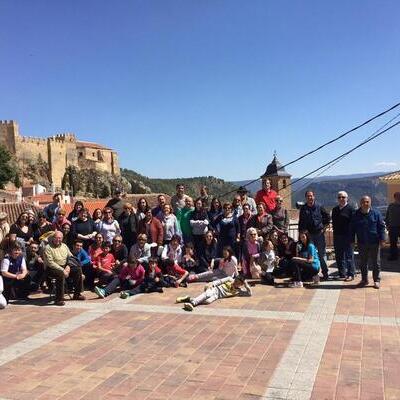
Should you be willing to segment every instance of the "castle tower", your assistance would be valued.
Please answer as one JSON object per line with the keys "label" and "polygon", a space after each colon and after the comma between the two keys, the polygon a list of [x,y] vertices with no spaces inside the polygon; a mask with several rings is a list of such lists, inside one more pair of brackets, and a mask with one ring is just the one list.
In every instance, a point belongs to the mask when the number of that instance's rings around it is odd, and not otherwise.
{"label": "castle tower", "polygon": [[19,126],[15,121],[11,120],[10,121],[4,120],[0,120],[0,144],[7,148],[11,154],[16,154],[17,147],[16,144],[18,140],[19,134]]}
{"label": "castle tower", "polygon": [[284,206],[287,210],[292,208],[291,199],[291,185],[290,187],[291,179],[291,175],[284,169],[280,163],[277,158],[276,152],[274,152],[274,156],[272,161],[267,167],[266,171],[261,177],[264,187],[264,182],[268,179],[270,180],[272,188],[284,199]]}

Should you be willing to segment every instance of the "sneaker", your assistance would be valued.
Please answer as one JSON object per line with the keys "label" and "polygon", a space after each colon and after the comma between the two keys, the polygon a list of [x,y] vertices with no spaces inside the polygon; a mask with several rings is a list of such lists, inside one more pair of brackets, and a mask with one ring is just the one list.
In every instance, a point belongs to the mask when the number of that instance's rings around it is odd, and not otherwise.
{"label": "sneaker", "polygon": [[320,278],[319,274],[317,274],[312,277],[313,284],[318,285],[320,282]]}
{"label": "sneaker", "polygon": [[105,298],[106,296],[105,290],[97,286],[95,286],[95,293],[101,298]]}
{"label": "sneaker", "polygon": [[193,311],[194,309],[194,308],[193,304],[189,303],[184,303],[184,307],[183,307],[185,311]]}
{"label": "sneaker", "polygon": [[345,282],[349,282],[354,280],[354,276],[348,276],[345,278]]}
{"label": "sneaker", "polygon": [[129,294],[125,291],[121,291],[120,296],[121,299],[125,299],[129,297]]}
{"label": "sneaker", "polygon": [[295,281],[290,284],[289,285],[290,288],[302,288],[303,286],[303,282],[301,281]]}
{"label": "sneaker", "polygon": [[375,289],[379,289],[380,287],[380,282],[379,281],[375,281],[373,286]]}
{"label": "sneaker", "polygon": [[368,280],[364,280],[362,279],[358,284],[357,286],[360,287],[364,287],[368,285],[369,284]]}
{"label": "sneaker", "polygon": [[185,303],[190,302],[190,296],[180,296],[182,297],[177,297],[176,299],[176,303]]}

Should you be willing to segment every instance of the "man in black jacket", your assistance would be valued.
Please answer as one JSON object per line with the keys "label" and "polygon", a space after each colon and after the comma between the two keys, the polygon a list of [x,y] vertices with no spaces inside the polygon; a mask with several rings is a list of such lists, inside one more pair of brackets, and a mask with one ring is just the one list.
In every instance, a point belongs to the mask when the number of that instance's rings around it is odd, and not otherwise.
{"label": "man in black jacket", "polygon": [[353,249],[351,244],[352,240],[350,233],[350,222],[355,210],[348,202],[348,194],[344,191],[338,191],[338,205],[332,209],[332,219],[334,242],[335,256],[340,278],[345,278],[346,281],[350,281],[354,280],[354,274],[355,274]]}
{"label": "man in black jacket", "polygon": [[325,209],[315,201],[315,196],[313,191],[308,191],[305,193],[306,203],[300,207],[299,223],[298,226],[299,232],[304,231],[308,231],[313,242],[317,249],[321,265],[322,274],[324,279],[328,279],[328,267],[326,261],[326,252],[325,231],[330,222],[330,215]]}

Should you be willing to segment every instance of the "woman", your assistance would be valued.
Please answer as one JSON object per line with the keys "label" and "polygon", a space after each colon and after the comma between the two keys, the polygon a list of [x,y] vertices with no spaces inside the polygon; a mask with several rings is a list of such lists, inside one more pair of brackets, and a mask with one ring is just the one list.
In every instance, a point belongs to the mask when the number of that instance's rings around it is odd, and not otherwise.
{"label": "woman", "polygon": [[47,221],[45,214],[41,211],[38,214],[38,219],[33,235],[33,237],[36,242],[40,242],[43,239],[48,235],[48,233],[53,231],[53,228],[51,223]]}
{"label": "woman", "polygon": [[0,212],[0,243],[5,239],[8,234],[10,230],[10,226],[7,220],[7,213],[3,212]]}
{"label": "woman", "polygon": [[16,234],[17,240],[24,243],[25,244],[30,243],[33,239],[33,233],[32,228],[28,223],[28,215],[26,212],[22,212],[19,216],[17,220],[10,228],[10,234]]}
{"label": "woman", "polygon": [[211,202],[210,210],[208,212],[208,218],[210,222],[210,228],[214,231],[218,230],[217,229],[217,225],[219,217],[223,214],[222,207],[220,202],[218,198],[213,198]]}
{"label": "woman", "polygon": [[66,218],[66,211],[63,209],[59,209],[57,212],[55,219],[53,223],[53,230],[56,231],[56,230],[60,231],[63,229],[61,229],[64,224],[67,224],[71,226],[71,222]]}
{"label": "woman", "polygon": [[101,209],[100,208],[96,208],[93,213],[92,218],[93,221],[95,225],[95,230],[98,232],[100,232],[102,219],[103,219],[103,213]]}
{"label": "woman", "polygon": [[279,242],[279,236],[277,231],[273,230],[272,230],[267,237],[267,239],[271,241],[273,244],[275,252],[276,251],[278,250]]}
{"label": "woman", "polygon": [[147,200],[144,198],[140,198],[137,203],[137,208],[136,215],[139,222],[145,218],[146,211],[149,207]]}
{"label": "woman", "polygon": [[243,248],[246,238],[247,231],[250,226],[251,217],[252,217],[251,209],[250,204],[246,203],[242,205],[243,211],[242,215],[238,218],[240,233],[239,255],[239,261],[241,264],[242,260]]}
{"label": "woman", "polygon": [[93,220],[89,217],[89,213],[87,209],[81,208],[77,217],[72,224],[72,234],[74,237],[83,241],[83,247],[86,252],[89,247],[97,233]]}
{"label": "woman", "polygon": [[182,236],[177,218],[173,213],[172,215],[172,209],[170,205],[166,204],[163,206],[162,213],[159,213],[164,232],[164,245],[168,244],[171,240],[174,235]]}
{"label": "woman", "polygon": [[233,199],[232,203],[233,211],[234,215],[238,218],[243,214],[243,209],[240,195],[238,193]]}
{"label": "woman", "polygon": [[72,224],[75,221],[79,218],[80,211],[84,208],[83,202],[79,200],[75,202],[73,209],[69,214],[67,218]]}
{"label": "woman", "polygon": [[195,202],[195,208],[190,217],[189,221],[192,232],[192,241],[195,248],[195,252],[196,256],[199,253],[202,242],[205,234],[208,230],[209,222],[207,213],[204,207],[202,199],[198,198]]}
{"label": "woman", "polygon": [[158,251],[162,251],[164,230],[160,221],[152,215],[151,208],[147,208],[145,211],[145,218],[139,222],[139,232],[147,235],[147,239],[149,243],[157,243],[158,249],[154,248],[153,253],[154,257]]}
{"label": "woman", "polygon": [[299,233],[299,256],[292,257],[292,272],[294,280],[290,285],[290,287],[297,288],[303,287],[303,280],[307,280],[312,279],[315,284],[319,284],[319,277],[318,273],[320,269],[320,262],[317,250],[315,246],[311,241],[309,233],[304,231]]}
{"label": "woman", "polygon": [[95,239],[94,243],[90,245],[88,252],[92,262],[93,263],[102,252],[102,244],[104,240],[102,235],[101,233],[97,233],[94,239]]}
{"label": "woman", "polygon": [[238,219],[234,216],[231,203],[224,203],[223,208],[224,214],[220,216],[219,221],[217,225],[218,233],[218,252],[219,256],[222,256],[222,252],[224,247],[228,246],[233,249],[237,249],[237,245],[240,241],[240,229]]}
{"label": "woman", "polygon": [[69,221],[67,219],[65,223],[61,226],[61,229],[60,229],[63,234],[63,243],[65,243],[71,251],[73,248],[74,237],[71,231],[71,225]]}
{"label": "woman", "polygon": [[136,243],[137,239],[138,225],[138,220],[137,216],[134,212],[133,207],[131,203],[125,203],[123,210],[123,212],[119,218],[119,222],[121,230],[121,234],[123,239],[123,243],[125,244],[128,249],[130,249],[132,245]]}
{"label": "woman", "polygon": [[212,270],[218,266],[218,247],[217,240],[215,239],[213,231],[208,231],[204,236],[203,240],[202,245],[199,252],[198,259],[198,265],[196,273],[200,273],[208,270]]}
{"label": "woman", "polygon": [[121,235],[116,235],[113,239],[111,251],[112,255],[113,254],[115,261],[115,271],[119,272],[122,268],[128,265],[128,250],[126,246],[123,242],[123,239]]}
{"label": "woman", "polygon": [[108,207],[106,207],[103,211],[103,218],[101,223],[100,232],[103,236],[104,242],[107,242],[112,243],[113,238],[121,233],[120,227],[118,221],[115,220],[113,216],[113,212],[112,208]]}
{"label": "woman", "polygon": [[288,211],[283,206],[283,199],[281,196],[277,196],[276,199],[276,206],[272,213],[273,224],[273,228],[280,234],[285,233],[288,231],[289,223],[289,218]]}
{"label": "woman", "polygon": [[257,256],[261,253],[262,239],[258,236],[257,231],[255,228],[250,227],[247,231],[246,235],[246,239],[243,246],[242,270],[245,277],[250,278],[252,277],[251,268],[251,264],[253,261],[253,256]]}
{"label": "woman", "polygon": [[256,228],[259,236],[265,237],[272,231],[273,227],[273,223],[272,216],[266,212],[266,207],[264,203],[259,203],[257,206],[257,214],[252,217],[249,223],[250,226]]}
{"label": "woman", "polygon": [[129,252],[129,262],[132,262],[132,260],[136,260],[142,265],[146,268],[148,264],[148,262],[151,256],[151,246],[147,241],[147,235],[145,234],[139,234],[137,239],[137,243],[132,246]]}
{"label": "woman", "polygon": [[279,238],[277,249],[277,254],[279,258],[279,264],[278,268],[274,272],[274,276],[279,277],[284,277],[289,275],[292,269],[291,265],[293,257],[297,256],[297,247],[296,243],[293,239],[289,237],[287,233],[283,233]]}

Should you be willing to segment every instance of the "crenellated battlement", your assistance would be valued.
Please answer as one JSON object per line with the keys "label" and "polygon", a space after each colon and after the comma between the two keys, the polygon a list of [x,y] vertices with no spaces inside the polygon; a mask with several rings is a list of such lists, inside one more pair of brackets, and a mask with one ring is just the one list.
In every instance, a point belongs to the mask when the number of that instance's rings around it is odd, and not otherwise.
{"label": "crenellated battlement", "polygon": [[21,143],[40,144],[47,144],[47,138],[34,137],[26,136],[21,136],[20,135],[19,140]]}
{"label": "crenellated battlement", "polygon": [[49,137],[48,140],[55,142],[68,142],[73,143],[71,142],[76,142],[76,137],[74,133],[61,133]]}
{"label": "crenellated battlement", "polygon": [[4,125],[11,126],[15,124],[18,124],[13,120],[0,120],[0,125]]}

